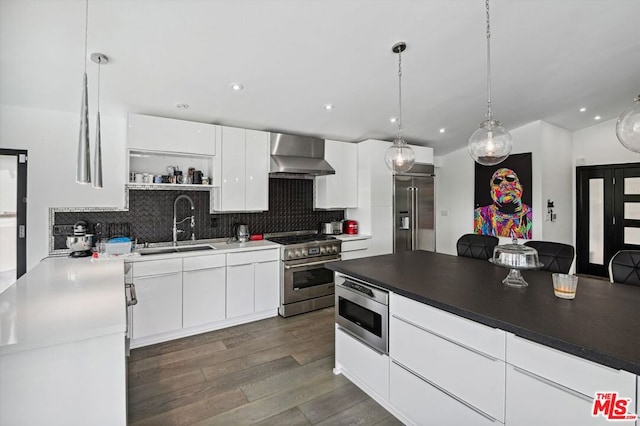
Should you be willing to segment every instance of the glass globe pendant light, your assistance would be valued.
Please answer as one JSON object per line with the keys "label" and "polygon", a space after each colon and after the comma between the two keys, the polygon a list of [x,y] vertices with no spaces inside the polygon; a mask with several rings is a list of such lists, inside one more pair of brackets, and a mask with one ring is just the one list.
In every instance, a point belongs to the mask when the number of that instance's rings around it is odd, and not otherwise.
{"label": "glass globe pendant light", "polygon": [[491,74],[490,51],[490,31],[489,0],[486,0],[486,28],[487,50],[487,109],[486,120],[481,123],[479,128],[471,136],[468,143],[468,150],[472,158],[479,164],[490,166],[498,164],[506,159],[509,155],[512,149],[513,144],[511,136],[507,130],[500,125],[499,121],[493,119],[491,108]]}
{"label": "glass globe pendant light", "polygon": [[635,102],[621,114],[616,123],[616,134],[618,139],[624,147],[631,151],[640,153],[640,94],[635,98]]}
{"label": "glass globe pendant light", "polygon": [[415,154],[413,149],[403,140],[402,133],[402,91],[401,87],[402,79],[401,54],[406,48],[406,42],[397,42],[392,47],[392,51],[398,54],[399,97],[399,103],[398,130],[397,137],[393,142],[392,146],[388,148],[385,154],[385,163],[390,170],[395,173],[404,173],[411,169],[415,162]]}

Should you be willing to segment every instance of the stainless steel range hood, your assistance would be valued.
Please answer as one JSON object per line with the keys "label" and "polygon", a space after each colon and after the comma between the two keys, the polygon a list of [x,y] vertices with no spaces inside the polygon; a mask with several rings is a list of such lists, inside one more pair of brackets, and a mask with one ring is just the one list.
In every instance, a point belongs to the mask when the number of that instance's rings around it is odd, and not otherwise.
{"label": "stainless steel range hood", "polygon": [[279,133],[271,133],[271,156],[270,177],[287,177],[296,178],[335,174],[335,170],[324,159],[324,148],[325,140],[313,137],[292,135]]}

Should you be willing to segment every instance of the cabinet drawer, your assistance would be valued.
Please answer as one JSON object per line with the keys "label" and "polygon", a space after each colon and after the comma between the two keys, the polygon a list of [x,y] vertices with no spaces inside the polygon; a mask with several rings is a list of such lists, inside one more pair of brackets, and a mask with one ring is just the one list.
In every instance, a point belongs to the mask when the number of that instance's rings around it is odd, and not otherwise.
{"label": "cabinet drawer", "polygon": [[593,400],[571,390],[512,366],[508,366],[506,376],[507,399],[506,416],[506,424],[526,426],[551,425],[563,425],[572,426],[616,424],[625,425],[633,425],[633,422],[609,422],[603,416],[591,417]]}
{"label": "cabinet drawer", "polygon": [[262,250],[242,252],[232,253],[227,254],[227,266],[239,265],[246,264],[271,261],[275,260],[279,260],[279,249],[272,249],[268,250]]}
{"label": "cabinet drawer", "polygon": [[430,382],[499,421],[504,421],[504,401],[505,365],[504,361],[491,357],[474,349],[469,349],[449,340],[445,337],[438,336],[392,316],[390,323],[390,354],[393,359]]}
{"label": "cabinet drawer", "polygon": [[635,375],[622,370],[616,370],[551,348],[519,337],[509,333],[507,337],[507,362],[518,367],[591,397],[597,392],[608,391],[616,391],[623,397],[634,397],[636,390]]}
{"label": "cabinet drawer", "polygon": [[438,335],[445,336],[449,339],[458,342],[464,346],[480,351],[500,360],[505,360],[505,334],[503,330],[495,329],[441,310],[392,293],[390,300],[390,311],[392,315],[415,324]]}
{"label": "cabinet drawer", "polygon": [[218,255],[197,256],[191,257],[187,257],[183,258],[183,270],[187,271],[205,269],[211,268],[222,267],[226,266],[226,258],[225,254],[216,254]]}
{"label": "cabinet drawer", "polygon": [[411,420],[413,424],[420,425],[456,426],[463,425],[495,425],[501,423],[470,407],[466,404],[434,386],[392,361],[390,368],[390,404],[404,416]]}
{"label": "cabinet drawer", "polygon": [[389,356],[380,354],[345,332],[336,325],[335,344],[335,354],[336,364],[341,366],[344,370],[365,386],[384,400],[388,400],[389,394]]}
{"label": "cabinet drawer", "polygon": [[182,272],[182,258],[178,258],[174,259],[168,259],[151,261],[137,262],[133,264],[133,277],[157,275],[176,272]]}
{"label": "cabinet drawer", "polygon": [[341,250],[342,252],[346,252],[360,250],[366,250],[369,246],[367,238],[363,240],[347,241],[343,241],[342,243]]}

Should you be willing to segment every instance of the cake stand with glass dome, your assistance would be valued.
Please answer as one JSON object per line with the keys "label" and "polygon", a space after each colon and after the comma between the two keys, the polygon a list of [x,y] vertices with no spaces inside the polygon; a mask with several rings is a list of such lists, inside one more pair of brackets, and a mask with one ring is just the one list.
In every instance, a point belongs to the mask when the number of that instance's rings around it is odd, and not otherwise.
{"label": "cake stand with glass dome", "polygon": [[496,265],[510,270],[508,274],[502,282],[506,285],[514,287],[526,287],[528,284],[521,275],[521,270],[527,270],[538,269],[544,266],[538,259],[538,253],[534,248],[518,244],[515,237],[510,244],[499,245],[494,248],[493,256],[489,261]]}

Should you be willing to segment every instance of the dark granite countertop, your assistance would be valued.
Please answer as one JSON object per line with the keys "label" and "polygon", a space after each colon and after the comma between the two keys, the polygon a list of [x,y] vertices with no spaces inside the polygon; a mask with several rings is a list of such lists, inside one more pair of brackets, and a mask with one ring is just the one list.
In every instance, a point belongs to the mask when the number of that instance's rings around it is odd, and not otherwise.
{"label": "dark granite countertop", "polygon": [[610,284],[607,280],[584,277],[579,278],[576,296],[573,300],[560,299],[554,296],[551,273],[543,271],[523,271],[522,275],[530,286],[522,288],[507,287],[501,283],[509,271],[485,261],[423,251],[414,251],[329,263],[327,268],[374,284],[398,294],[474,321],[510,332],[529,340],[617,369],[621,369],[640,375],[640,288],[621,284]]}

